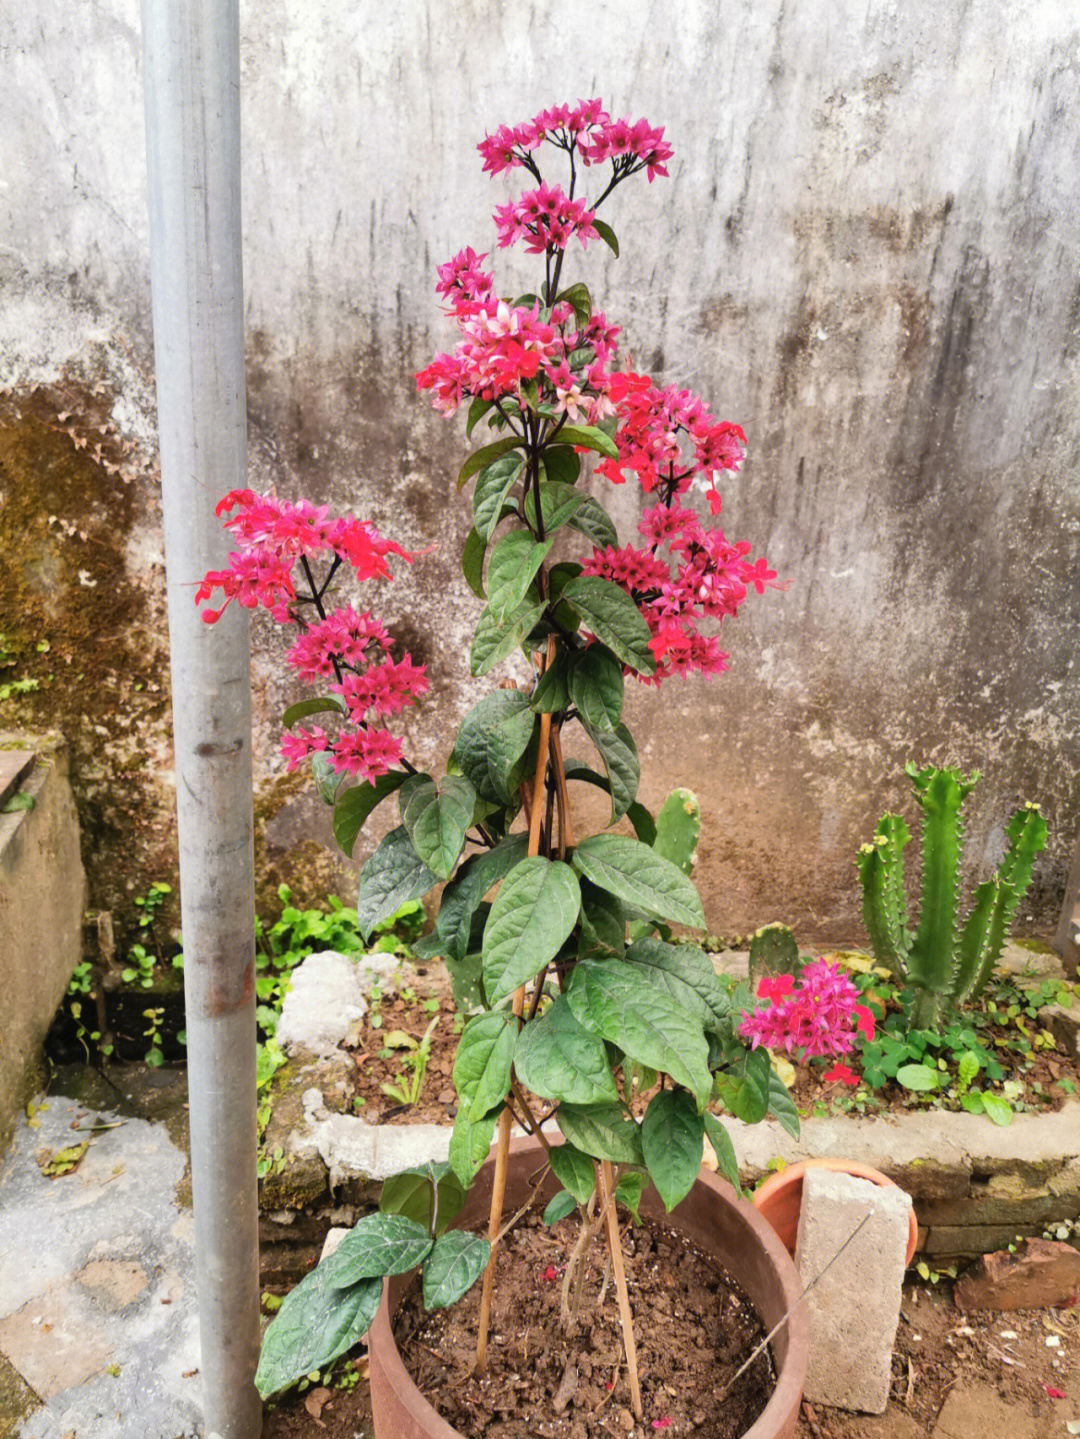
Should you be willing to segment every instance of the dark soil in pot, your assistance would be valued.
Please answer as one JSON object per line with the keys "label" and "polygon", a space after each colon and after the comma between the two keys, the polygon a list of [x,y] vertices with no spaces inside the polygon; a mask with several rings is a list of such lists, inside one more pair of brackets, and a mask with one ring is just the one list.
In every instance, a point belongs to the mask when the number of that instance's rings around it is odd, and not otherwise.
{"label": "dark soil in pot", "polygon": [[733,1375],[765,1333],[747,1297],[721,1267],[674,1230],[655,1220],[624,1232],[623,1246],[636,1336],[645,1415],[644,1429],[633,1424],[614,1287],[604,1281],[606,1247],[597,1240],[585,1278],[578,1331],[568,1342],[559,1326],[561,1278],[579,1226],[573,1217],[547,1229],[537,1216],[529,1216],[507,1235],[499,1249],[487,1374],[479,1381],[471,1376],[480,1299],[479,1284],[454,1308],[426,1315],[415,1292],[404,1300],[393,1326],[408,1372],[453,1428],[469,1439],[599,1439],[614,1432],[696,1434],[705,1439],[737,1439],[751,1429],[776,1385],[768,1350],[727,1390]]}

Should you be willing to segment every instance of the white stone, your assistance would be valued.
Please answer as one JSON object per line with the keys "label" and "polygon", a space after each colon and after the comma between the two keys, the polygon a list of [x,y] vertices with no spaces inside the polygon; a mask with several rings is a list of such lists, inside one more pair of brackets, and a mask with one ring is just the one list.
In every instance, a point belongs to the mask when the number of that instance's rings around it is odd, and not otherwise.
{"label": "white stone", "polygon": [[382,952],[373,952],[356,956],[354,961],[363,993],[367,996],[374,987],[378,987],[383,995],[394,995],[397,991],[399,981],[415,974],[414,968],[392,953]]}
{"label": "white stone", "polygon": [[347,1234],[350,1233],[350,1229],[345,1227],[335,1227],[328,1230],[320,1256],[320,1263],[334,1254]]}
{"label": "white stone", "polygon": [[286,1050],[303,1049],[320,1056],[331,1055],[347,1037],[350,1027],[364,1017],[368,1007],[356,962],[331,950],[309,955],[292,973],[289,992],[285,996],[276,1034],[279,1044]]}
{"label": "white stone", "polygon": [[875,1413],[885,1412],[889,1394],[892,1350],[899,1318],[911,1200],[905,1192],[895,1187],[881,1187],[842,1173],[810,1168],[804,1178],[796,1257],[810,1322],[810,1357],[805,1393],[810,1401],[847,1409]]}
{"label": "white stone", "polygon": [[448,1158],[452,1127],[429,1124],[407,1125],[372,1125],[353,1116],[332,1113],[312,1125],[311,1136],[322,1159],[329,1171],[331,1187],[336,1187],[345,1177],[358,1175],[371,1180],[383,1180],[404,1170],[432,1162],[441,1162]]}

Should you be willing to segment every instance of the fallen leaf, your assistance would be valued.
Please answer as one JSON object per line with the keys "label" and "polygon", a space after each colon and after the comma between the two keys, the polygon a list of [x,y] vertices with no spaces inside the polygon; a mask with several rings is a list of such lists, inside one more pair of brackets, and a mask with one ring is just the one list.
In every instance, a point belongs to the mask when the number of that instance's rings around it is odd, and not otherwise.
{"label": "fallen leaf", "polygon": [[321,1413],[327,1402],[331,1397],[331,1390],[325,1387],[321,1387],[313,1390],[305,1397],[304,1404],[305,1409],[312,1418],[321,1423]]}

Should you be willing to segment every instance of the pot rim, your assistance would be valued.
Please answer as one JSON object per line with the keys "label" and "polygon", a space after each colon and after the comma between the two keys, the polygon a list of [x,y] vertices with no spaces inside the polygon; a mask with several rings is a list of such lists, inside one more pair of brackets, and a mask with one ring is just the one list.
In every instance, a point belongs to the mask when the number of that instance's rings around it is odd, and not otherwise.
{"label": "pot rim", "polygon": [[[785,1417],[798,1415],[809,1358],[809,1319],[795,1265],[779,1237],[750,1201],[738,1198],[732,1186],[702,1166],[695,1187],[710,1192],[716,1202],[735,1210],[742,1223],[751,1231],[779,1278],[787,1317],[787,1350],[782,1364],[778,1366],[776,1386],[764,1410],[740,1439],[772,1439],[786,1431],[782,1428]],[[427,1439],[462,1439],[461,1435],[433,1407],[408,1374],[393,1335],[389,1307],[390,1279],[385,1279],[382,1299],[368,1336],[369,1355],[376,1356],[384,1379],[402,1408],[408,1412]],[[540,1152],[541,1146],[530,1136],[512,1140],[509,1157]],[[678,1229],[677,1209],[665,1217]],[[553,1141],[560,1144],[563,1137],[555,1135]]]}

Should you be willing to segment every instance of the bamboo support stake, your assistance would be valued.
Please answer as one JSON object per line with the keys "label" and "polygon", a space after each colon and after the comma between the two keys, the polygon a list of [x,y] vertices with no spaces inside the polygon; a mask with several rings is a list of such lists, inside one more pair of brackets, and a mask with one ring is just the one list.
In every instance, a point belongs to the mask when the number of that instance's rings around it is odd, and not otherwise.
{"label": "bamboo support stake", "polygon": [[601,1203],[606,1206],[608,1237],[622,1333],[627,1362],[627,1375],[630,1387],[632,1410],[637,1421],[642,1422],[643,1415],[632,1314],[629,1301],[615,1205],[611,1200],[614,1187],[612,1167],[610,1161],[604,1160],[599,1163],[599,1182]]}
{"label": "bamboo support stake", "polygon": [[[500,1228],[505,1192],[512,1115],[508,1106],[500,1113],[488,1232],[492,1252],[483,1277],[473,1374],[480,1375],[485,1369],[496,1256],[495,1250]],[[532,787],[528,857],[534,857],[539,853],[542,810],[540,800],[545,780],[549,754],[551,715],[546,713],[541,716],[537,763]],[[523,1014],[525,990],[523,985],[514,992],[512,1004],[513,1014],[520,1018]],[[551,664],[554,655],[554,636],[548,640],[547,663]]]}

